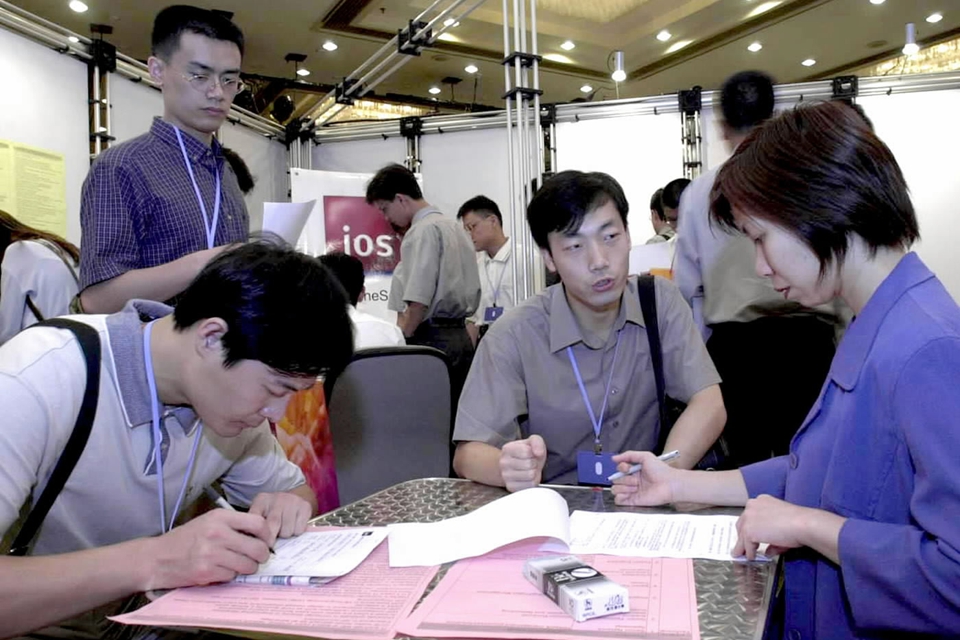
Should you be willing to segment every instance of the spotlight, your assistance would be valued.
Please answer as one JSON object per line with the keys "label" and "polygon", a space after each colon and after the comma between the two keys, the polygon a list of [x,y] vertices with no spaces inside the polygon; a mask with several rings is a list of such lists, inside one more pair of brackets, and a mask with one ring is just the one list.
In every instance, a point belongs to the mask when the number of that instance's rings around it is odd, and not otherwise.
{"label": "spotlight", "polygon": [[624,66],[624,53],[621,49],[613,52],[614,62],[614,70],[611,76],[615,82],[623,82],[627,77]]}
{"label": "spotlight", "polygon": [[915,55],[919,52],[920,48],[916,41],[916,32],[914,23],[908,23],[906,26],[906,42],[902,50],[902,53],[907,56],[911,56]]}

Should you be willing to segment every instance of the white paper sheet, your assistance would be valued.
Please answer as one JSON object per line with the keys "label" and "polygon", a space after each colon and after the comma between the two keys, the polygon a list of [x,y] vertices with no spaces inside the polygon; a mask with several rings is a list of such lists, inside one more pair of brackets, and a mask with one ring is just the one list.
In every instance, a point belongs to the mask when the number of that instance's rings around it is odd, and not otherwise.
{"label": "white paper sheet", "polygon": [[456,560],[481,555],[512,542],[532,537],[553,537],[566,542],[569,538],[569,519],[567,502],[555,491],[541,486],[517,492],[488,504],[466,515],[433,523],[417,523],[389,525],[389,558],[391,567],[424,566],[437,565]]}
{"label": "white paper sheet", "polygon": [[263,232],[276,234],[282,238],[291,245],[296,246],[308,218],[316,205],[316,199],[307,202],[287,203],[268,202],[264,203],[263,222]]}
{"label": "white paper sheet", "polygon": [[629,255],[629,274],[639,274],[647,272],[654,268],[659,269],[671,269],[677,240],[671,239],[671,241],[646,245],[639,245],[631,247]]}
{"label": "white paper sheet", "polygon": [[383,540],[387,535],[387,530],[384,526],[371,528],[352,528],[339,531],[328,530],[322,531],[308,531],[296,537],[278,540],[275,546],[276,553],[251,576],[339,577],[347,574],[357,567]]}
{"label": "white paper sheet", "polygon": [[[738,537],[736,529],[737,516],[715,515],[612,513],[600,513],[576,511],[570,517],[570,534],[569,551],[575,554],[586,554],[590,553],[639,557],[694,558],[720,560],[738,560],[731,553]],[[757,560],[766,560],[765,556],[760,555]]]}

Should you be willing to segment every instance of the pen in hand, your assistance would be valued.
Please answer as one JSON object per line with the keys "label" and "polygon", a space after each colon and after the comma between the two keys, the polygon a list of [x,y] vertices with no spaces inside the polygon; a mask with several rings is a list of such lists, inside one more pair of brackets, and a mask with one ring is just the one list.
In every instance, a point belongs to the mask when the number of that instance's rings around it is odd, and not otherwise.
{"label": "pen in hand", "polygon": [[[631,475],[635,474],[641,470],[642,465],[638,463],[630,467],[627,472],[621,472],[619,471],[609,476],[607,480],[611,481]],[[660,455],[657,459],[664,462],[671,460],[679,456],[679,450],[674,450]]]}
{"label": "pen in hand", "polygon": [[[205,494],[214,502],[217,507],[231,511],[236,511],[235,507],[228,502],[223,496],[211,487],[207,486],[204,490]],[[272,555],[276,555],[276,550],[271,546],[267,546]]]}

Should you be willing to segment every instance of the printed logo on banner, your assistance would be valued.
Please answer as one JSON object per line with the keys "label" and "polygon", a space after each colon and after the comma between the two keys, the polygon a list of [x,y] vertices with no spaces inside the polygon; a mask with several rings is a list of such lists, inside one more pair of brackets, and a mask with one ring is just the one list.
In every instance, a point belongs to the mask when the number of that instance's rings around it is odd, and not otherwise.
{"label": "printed logo on banner", "polygon": [[326,252],[341,251],[358,258],[362,261],[366,275],[391,275],[400,260],[400,240],[380,211],[367,203],[363,197],[351,196],[325,196],[323,200],[324,210],[326,242]]}

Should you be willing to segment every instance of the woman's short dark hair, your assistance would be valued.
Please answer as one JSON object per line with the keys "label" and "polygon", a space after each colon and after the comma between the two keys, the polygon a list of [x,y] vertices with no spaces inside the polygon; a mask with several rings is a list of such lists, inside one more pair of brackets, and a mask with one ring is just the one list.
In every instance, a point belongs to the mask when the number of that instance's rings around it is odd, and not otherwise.
{"label": "woman's short dark hair", "polygon": [[155,18],[152,33],[152,55],[168,61],[179,48],[182,34],[187,33],[195,33],[216,40],[231,42],[236,45],[243,57],[245,46],[243,32],[228,18],[223,13],[188,5],[171,5],[160,11]]}
{"label": "woman's short dark hair", "polygon": [[831,261],[842,262],[848,248],[851,233],[861,236],[874,254],[881,247],[908,249],[919,237],[918,224],[903,174],[891,151],[870,129],[858,113],[839,102],[825,102],[799,106],[776,117],[751,132],[732,157],[720,168],[711,195],[713,219],[730,229],[734,227],[733,209],[769,221],[795,234],[818,256],[822,277]]}
{"label": "woman's short dark hair", "polygon": [[390,164],[380,169],[371,180],[367,186],[366,193],[366,203],[371,204],[377,201],[393,201],[398,194],[403,194],[415,200],[423,199],[422,191],[416,179],[415,174],[405,167],[398,164]]}
{"label": "woman's short dark hair", "polygon": [[539,247],[549,250],[548,237],[550,232],[574,233],[580,228],[586,216],[611,201],[617,209],[626,229],[629,206],[623,191],[618,182],[609,175],[601,172],[587,172],[568,170],[556,174],[548,179],[534,196],[527,208],[527,219],[533,238]]}
{"label": "woman's short dark hair", "polygon": [[284,374],[300,376],[316,376],[326,372],[338,372],[350,361],[353,351],[352,325],[348,315],[346,293],[334,275],[315,258],[298,252],[278,240],[262,239],[224,252],[209,262],[181,295],[174,312],[175,329],[181,331],[205,319],[220,318],[226,322],[227,330],[222,340],[225,352],[224,364],[227,368],[242,360],[257,360]]}

